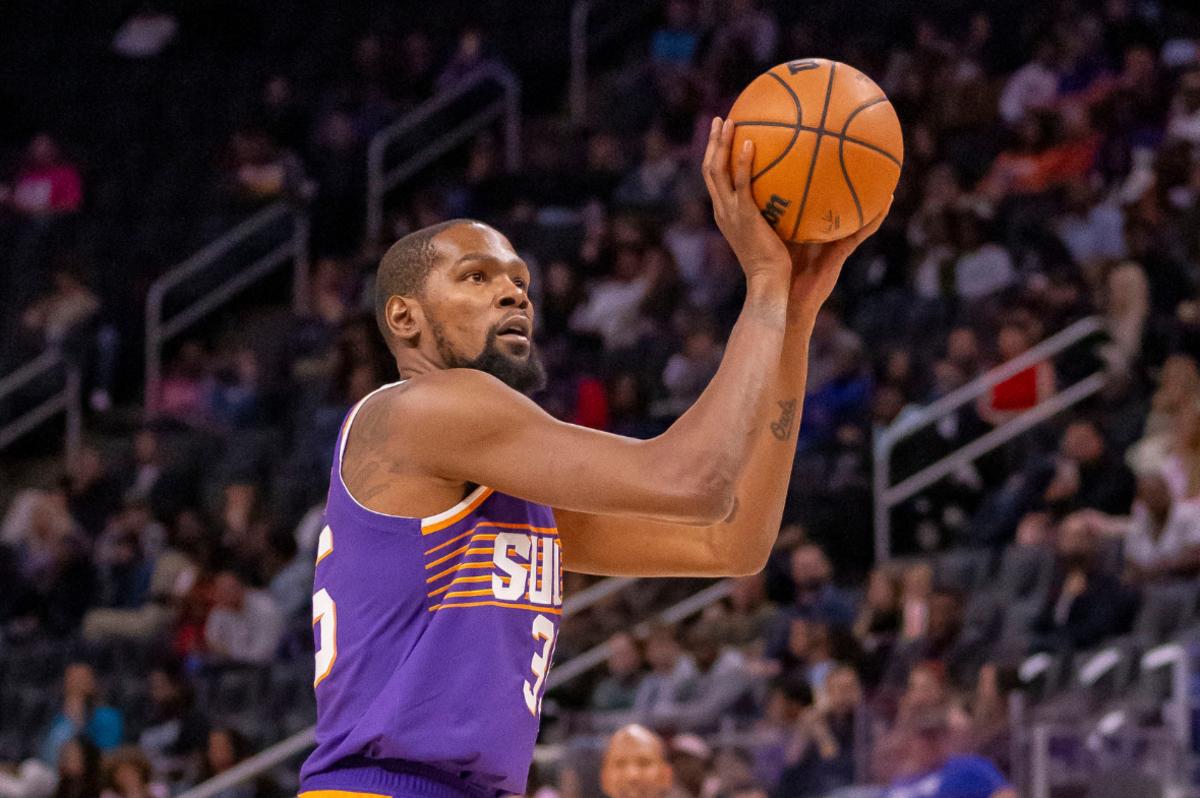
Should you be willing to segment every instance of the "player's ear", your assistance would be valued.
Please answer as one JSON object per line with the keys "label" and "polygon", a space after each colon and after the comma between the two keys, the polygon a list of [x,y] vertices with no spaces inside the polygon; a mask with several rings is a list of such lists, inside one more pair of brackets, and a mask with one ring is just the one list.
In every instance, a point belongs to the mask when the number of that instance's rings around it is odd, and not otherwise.
{"label": "player's ear", "polygon": [[388,328],[396,340],[411,346],[416,346],[420,324],[419,319],[420,309],[410,298],[399,295],[391,295],[385,305],[385,318]]}

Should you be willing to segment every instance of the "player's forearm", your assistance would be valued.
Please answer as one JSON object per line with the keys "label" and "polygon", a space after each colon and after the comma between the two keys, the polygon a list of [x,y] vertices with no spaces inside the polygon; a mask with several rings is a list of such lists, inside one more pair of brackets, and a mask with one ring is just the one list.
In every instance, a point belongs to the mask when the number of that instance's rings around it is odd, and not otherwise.
{"label": "player's forearm", "polygon": [[728,340],[720,367],[700,397],[660,438],[665,455],[677,464],[685,464],[690,471],[702,474],[706,485],[714,492],[726,496],[726,507],[732,502],[734,488],[749,460],[757,431],[766,423],[764,410],[770,389],[776,384],[787,327],[786,286],[762,278],[748,284],[746,301]]}
{"label": "player's forearm", "polygon": [[789,308],[787,328],[776,376],[765,397],[759,417],[765,419],[756,430],[750,459],[735,491],[734,508],[727,519],[716,527],[717,546],[738,573],[755,573],[763,567],[777,537],[791,475],[803,405],[808,367],[808,353],[814,315]]}

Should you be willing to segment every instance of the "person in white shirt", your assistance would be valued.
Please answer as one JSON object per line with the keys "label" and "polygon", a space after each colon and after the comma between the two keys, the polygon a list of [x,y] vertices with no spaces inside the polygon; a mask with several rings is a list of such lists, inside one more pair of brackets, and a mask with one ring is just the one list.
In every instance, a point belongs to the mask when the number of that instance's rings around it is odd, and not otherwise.
{"label": "person in white shirt", "polygon": [[1043,41],[1038,47],[1032,60],[1013,73],[1003,90],[998,104],[1000,115],[1007,124],[1014,125],[1030,111],[1051,108],[1058,96],[1059,77],[1054,68],[1056,57],[1054,45],[1048,41]]}
{"label": "person in white shirt", "polygon": [[273,658],[283,630],[281,614],[273,598],[266,591],[248,588],[244,581],[233,571],[222,571],[216,575],[214,582],[214,606],[208,617],[205,627],[205,639],[209,652],[219,661],[240,664],[267,664]]}

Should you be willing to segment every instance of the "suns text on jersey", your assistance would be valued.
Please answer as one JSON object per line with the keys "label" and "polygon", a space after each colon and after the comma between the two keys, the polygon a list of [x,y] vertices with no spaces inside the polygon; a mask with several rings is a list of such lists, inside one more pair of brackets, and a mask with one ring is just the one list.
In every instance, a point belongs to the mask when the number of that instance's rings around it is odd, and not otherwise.
{"label": "suns text on jersey", "polygon": [[496,569],[491,576],[492,591],[495,598],[502,601],[526,601],[530,604],[558,607],[562,605],[561,584],[561,550],[557,537],[506,531],[497,534],[493,546],[493,563]]}

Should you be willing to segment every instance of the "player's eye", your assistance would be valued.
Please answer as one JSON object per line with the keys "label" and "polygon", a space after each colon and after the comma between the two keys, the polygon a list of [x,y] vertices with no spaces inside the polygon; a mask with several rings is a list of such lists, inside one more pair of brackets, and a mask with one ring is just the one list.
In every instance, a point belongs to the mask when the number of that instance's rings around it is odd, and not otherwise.
{"label": "player's eye", "polygon": [[523,290],[526,288],[526,283],[524,279],[518,278],[513,281],[515,285]]}
{"label": "player's eye", "polygon": [[485,278],[484,274],[479,271],[469,273],[466,277],[466,279],[472,282],[476,283],[480,283],[484,282]]}

